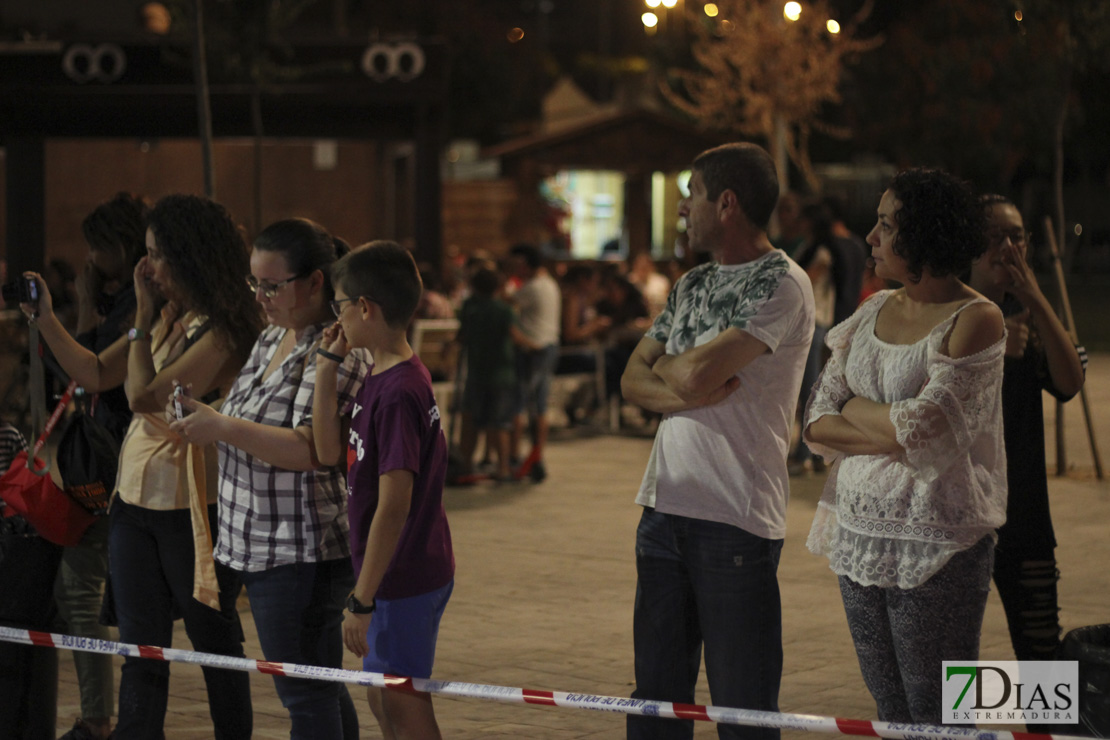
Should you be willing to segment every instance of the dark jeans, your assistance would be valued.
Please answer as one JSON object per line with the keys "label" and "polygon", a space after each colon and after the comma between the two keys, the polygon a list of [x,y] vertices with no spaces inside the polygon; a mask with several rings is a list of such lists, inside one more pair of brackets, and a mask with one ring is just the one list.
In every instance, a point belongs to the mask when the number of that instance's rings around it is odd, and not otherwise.
{"label": "dark jeans", "polygon": [[[777,712],[782,665],[781,605],[776,573],[783,540],[767,540],[731,525],[664,514],[645,507],[637,532],[636,547],[638,579],[634,615],[634,634],[636,689],[633,698],[686,703],[693,703],[704,643],[705,665],[713,705]],[[692,738],[694,721],[629,716],[627,724],[628,738]],[[776,740],[779,730],[722,724],[718,726],[719,738],[754,738]]]}
{"label": "dark jeans", "polygon": [[[340,560],[294,563],[256,572],[242,572],[240,577],[246,588],[264,657],[269,661],[342,668],[343,649],[341,628],[345,596],[353,589],[354,577],[350,558]],[[274,675],[275,687],[283,705],[291,716],[291,740],[339,740],[345,737],[357,737],[357,715],[345,685],[337,682],[285,677]]]}
{"label": "dark jeans", "polygon": [[[17,628],[49,631],[56,613],[52,591],[53,581],[64,549],[36,535],[15,534],[29,530],[20,517],[11,517],[0,524],[0,624]],[[7,740],[52,740],[56,735],[58,664],[55,648],[0,642],[0,738]]]}
{"label": "dark jeans", "polygon": [[[187,634],[195,651],[243,657],[243,635],[235,604],[241,587],[236,572],[217,563],[215,568],[220,590],[220,610],[211,609],[193,598],[194,548],[189,510],[156,511],[128,504],[117,498],[112,504],[109,543],[111,579],[121,642],[171,647],[175,604],[184,619]],[[119,740],[161,738],[167,703],[169,663],[156,660],[128,657],[122,667],[119,694],[119,720],[114,736]],[[251,737],[253,720],[248,674],[240,671],[203,667],[215,737],[219,740],[240,740]],[[208,507],[212,530],[216,531],[216,505]]]}

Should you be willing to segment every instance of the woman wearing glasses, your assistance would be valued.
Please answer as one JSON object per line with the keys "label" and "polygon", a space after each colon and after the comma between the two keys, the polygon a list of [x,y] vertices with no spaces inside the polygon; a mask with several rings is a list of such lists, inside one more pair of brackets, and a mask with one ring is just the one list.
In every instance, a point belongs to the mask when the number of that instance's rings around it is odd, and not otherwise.
{"label": "woman wearing glasses", "polygon": [[[266,660],[341,668],[342,646],[340,627],[344,600],[354,584],[349,549],[344,470],[321,466],[314,455],[312,407],[317,355],[323,330],[332,323],[330,265],[347,249],[322,227],[304,218],[275,222],[260,233],[254,243],[247,286],[264,311],[269,326],[263,330],[219,412],[189,398],[181,399],[185,417],[170,428],[194,444],[216,443],[220,452],[219,521],[215,560],[237,571],[246,587],[263,653]],[[291,738],[339,738],[357,736],[357,716],[347,691],[341,683],[274,676],[276,689],[292,721]],[[368,369],[362,353],[350,353],[339,370],[339,404],[342,409],[357,392]],[[174,415],[172,402],[166,415]]]}
{"label": "woman wearing glasses", "polygon": [[[184,444],[169,430],[161,410],[176,381],[187,383],[203,398],[224,396],[262,326],[258,312],[240,286],[248,270],[248,252],[228,211],[216,202],[193,195],[171,195],[160,199],[147,217],[146,254],[134,268],[136,307],[132,329],[98,354],[78,344],[57,320],[45,282],[35,274],[41,296],[37,305],[23,304],[24,313],[37,318],[42,336],[67,374],[92,393],[123,385],[133,416],[121,448],[118,478],[109,516],[109,573],[120,638],[125,643],[170,647],[175,617],[181,615],[194,650],[241,657],[243,636],[236,607],[240,584],[234,572],[211,561],[210,530],[216,519],[216,452],[213,446]],[[161,738],[168,695],[169,663],[129,657],[122,666],[115,738]],[[248,676],[238,671],[204,668],[215,739],[250,738],[253,723]]]}
{"label": "woman wearing glasses", "polygon": [[1065,402],[1081,391],[1084,380],[1086,352],[1075,346],[1042,292],[1026,259],[1028,239],[1021,215],[1014,204],[998,194],[981,198],[987,214],[987,252],[972,266],[969,284],[1002,308],[1007,328],[1002,400],[1009,491],[1006,524],[999,529],[993,574],[1007,617],[1014,651],[1018,660],[1052,660],[1059,644],[1060,629],[1056,586],[1058,577],[1054,552],[1056,543],[1050,516],[1046,474],[1042,389]]}

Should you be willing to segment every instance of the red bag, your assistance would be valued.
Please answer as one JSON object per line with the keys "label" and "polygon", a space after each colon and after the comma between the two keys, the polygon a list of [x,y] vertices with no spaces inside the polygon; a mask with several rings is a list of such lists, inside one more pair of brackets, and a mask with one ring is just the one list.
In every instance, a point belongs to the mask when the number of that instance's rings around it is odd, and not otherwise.
{"label": "red bag", "polygon": [[[0,496],[7,504],[4,515],[20,514],[33,526],[43,538],[58,545],[73,546],[79,543],[86,529],[95,521],[95,517],[53,483],[46,463],[39,459],[38,455],[68,403],[76,386],[72,381],[30,453],[25,451],[18,454],[9,469],[0,479]],[[33,469],[27,465],[29,459],[34,460]]]}
{"label": "red bag", "polygon": [[[20,513],[44,539],[59,545],[73,546],[79,543],[86,529],[95,521],[96,517],[88,512],[54,484],[48,471],[40,475],[28,467],[28,451],[19,452],[9,469],[0,479],[0,495],[7,504],[5,515]],[[34,463],[37,470],[43,469],[46,464],[36,458]]]}

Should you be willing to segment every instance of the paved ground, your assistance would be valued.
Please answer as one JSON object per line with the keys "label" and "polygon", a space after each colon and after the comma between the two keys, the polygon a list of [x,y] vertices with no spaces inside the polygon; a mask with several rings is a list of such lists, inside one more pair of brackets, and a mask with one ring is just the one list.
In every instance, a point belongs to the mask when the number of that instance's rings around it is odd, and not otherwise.
{"label": "paved ground", "polygon": [[[549,446],[549,479],[542,484],[451,489],[447,497],[458,565],[456,588],[441,629],[436,678],[627,697],[632,689],[631,613],[634,590],[633,537],[639,510],[632,502],[651,443],[641,436],[566,436]],[[875,713],[854,657],[834,577],[824,561],[806,552],[804,542],[823,480],[815,477],[795,480],[788,515],[788,533],[780,569],[784,608],[785,667],[781,697],[782,711],[867,718]],[[1106,523],[1110,515],[1110,483],[1095,480],[1079,400],[1067,406],[1069,476],[1051,479],[1053,514],[1059,539],[1060,597],[1064,629],[1110,621],[1110,571],[1102,558],[1110,558]],[[584,711],[445,699],[437,701],[437,713],[446,738],[621,738],[623,717]],[[166,736],[172,739],[210,738],[211,733],[201,672],[194,666],[174,665]],[[1103,455],[1110,459],[1110,355],[1093,356],[1087,384]],[[288,723],[268,677],[253,675],[255,738],[288,738]],[[983,630],[982,658],[1012,659],[1001,606],[992,593]],[[78,695],[71,659],[63,653],[58,728],[67,729],[78,712]],[[357,697],[364,737],[380,736],[363,698]],[[241,608],[248,632],[247,655],[261,657],[245,599]],[[715,737],[713,725],[699,723],[697,737]],[[179,623],[174,645],[189,646]],[[697,700],[708,703],[708,693],[702,689]],[[1050,433],[1050,459],[1055,459]]]}

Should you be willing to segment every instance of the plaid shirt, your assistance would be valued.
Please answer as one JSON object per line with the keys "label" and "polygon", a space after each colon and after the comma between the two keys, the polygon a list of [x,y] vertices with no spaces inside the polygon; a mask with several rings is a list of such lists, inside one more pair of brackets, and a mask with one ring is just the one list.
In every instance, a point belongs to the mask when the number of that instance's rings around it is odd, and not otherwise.
{"label": "plaid shirt", "polygon": [[[254,572],[292,563],[325,561],[349,557],[345,472],[337,467],[299,472],[272,466],[223,441],[218,444],[220,460],[218,543],[213,554],[216,560],[236,570]],[[261,424],[290,428],[312,425],[312,405],[316,374],[316,351],[325,324],[309,327],[285,360],[263,381],[263,375],[286,330],[272,325],[263,331],[222,406],[223,414]],[[338,408],[348,408],[369,370],[365,352],[357,349],[349,354],[338,372]]]}
{"label": "plaid shirt", "polygon": [[[18,453],[28,449],[27,443],[20,432],[13,426],[5,422],[0,422],[0,474],[7,473]],[[0,513],[8,505],[0,499]]]}

